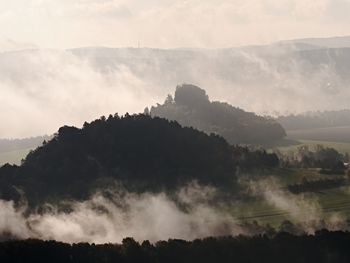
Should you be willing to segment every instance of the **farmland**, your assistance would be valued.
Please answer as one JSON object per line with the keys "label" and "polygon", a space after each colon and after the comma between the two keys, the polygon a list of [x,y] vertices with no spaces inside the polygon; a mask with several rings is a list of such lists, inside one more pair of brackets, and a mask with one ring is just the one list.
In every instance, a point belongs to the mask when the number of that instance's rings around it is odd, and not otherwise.
{"label": "farmland", "polygon": [[340,126],[338,127],[315,128],[309,129],[291,130],[287,130],[287,134],[290,139],[302,140],[325,141],[337,142],[346,143],[350,143],[350,126]]}
{"label": "farmland", "polygon": [[[234,205],[232,211],[232,215],[240,220],[250,222],[256,221],[262,225],[270,224],[271,226],[278,227],[285,220],[289,220],[295,223],[299,223],[307,221],[317,214],[317,219],[333,220],[338,219],[346,220],[350,218],[350,185],[345,185],[338,188],[327,189],[314,192],[307,192],[300,194],[290,194],[286,188],[289,185],[299,183],[305,178],[310,181],[330,179],[340,177],[335,175],[323,175],[318,173],[317,169],[279,169],[271,172],[271,177],[279,184],[279,189],[271,189],[266,191],[267,194],[273,196],[274,200],[263,198],[257,198],[247,199]],[[266,175],[262,175],[262,178],[255,181],[263,180]]]}
{"label": "farmland", "polygon": [[[300,216],[300,217],[306,220],[308,211],[304,211],[300,210],[301,215],[292,213],[286,209],[280,209],[262,200],[258,200],[245,202],[241,204],[233,210],[232,215],[241,220],[251,222],[256,221],[263,225],[269,224],[276,227],[280,225],[285,220],[295,221],[295,223],[302,222],[295,218]],[[319,205],[322,219],[329,219],[335,216],[342,218],[349,219],[350,217],[350,196],[348,187],[343,187],[341,188],[328,190],[317,193],[309,193],[303,196],[314,200],[315,204]]]}

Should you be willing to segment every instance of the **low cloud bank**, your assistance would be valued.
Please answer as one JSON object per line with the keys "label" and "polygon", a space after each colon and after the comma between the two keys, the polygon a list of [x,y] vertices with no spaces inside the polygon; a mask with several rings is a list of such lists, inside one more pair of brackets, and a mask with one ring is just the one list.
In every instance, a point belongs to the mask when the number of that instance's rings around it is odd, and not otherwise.
{"label": "low cloud bank", "polygon": [[71,209],[69,213],[61,211],[56,207],[48,205],[44,213],[33,213],[28,216],[24,216],[24,208],[15,208],[12,202],[0,201],[2,216],[0,220],[0,232],[19,238],[28,238],[53,239],[70,243],[77,242],[92,242],[96,243],[119,242],[126,237],[133,237],[137,240],[146,240],[156,241],[171,238],[178,238],[190,240],[201,237],[223,235],[235,235],[243,232],[233,217],[218,205],[211,205],[207,202],[211,197],[214,190],[210,188],[201,188],[197,185],[192,185],[179,191],[175,197],[176,201],[171,198],[164,193],[156,194],[145,193],[140,195],[122,192],[116,192],[110,193],[111,198],[107,198],[100,194],[96,195],[88,201],[70,203]]}
{"label": "low cloud bank", "polygon": [[[119,190],[108,191],[108,199],[105,194],[98,193],[89,200],[81,202],[66,202],[64,207],[69,207],[69,213],[60,206],[48,205],[39,212],[28,213],[25,206],[15,206],[13,202],[0,201],[0,207],[2,214],[0,221],[0,232],[3,239],[9,238],[27,238],[50,239],[71,243],[82,242],[105,243],[109,242],[116,243],[120,242],[126,237],[132,237],[139,241],[148,240],[154,242],[171,238],[190,240],[211,236],[237,235],[242,234],[248,235],[265,233],[269,230],[257,219],[252,218],[248,223],[235,217],[232,208],[238,203],[220,202],[216,199],[217,189],[201,186],[196,183],[192,183],[171,196],[165,193],[153,194],[149,193],[141,194],[134,194]],[[273,207],[286,213],[285,217],[296,224],[291,228],[281,228],[294,233],[307,233],[312,234],[319,229],[326,228],[332,230],[348,230],[349,226],[346,220],[338,213],[328,214],[326,218],[318,201],[301,195],[294,195],[282,190],[274,180],[269,179],[251,183],[250,189],[251,197],[256,197]],[[259,224],[254,223],[254,219]]]}
{"label": "low cloud bank", "polygon": [[350,229],[345,216],[337,212],[325,213],[319,201],[316,196],[309,193],[295,195],[282,188],[275,178],[270,177],[256,182],[250,182],[250,191],[251,195],[259,198],[263,198],[267,204],[285,213],[289,220],[296,223],[299,229],[297,230],[312,234],[316,231],[325,228],[332,230],[343,230]]}
{"label": "low cloud bank", "polygon": [[[332,110],[347,108],[350,95],[348,87],[349,81],[347,70],[346,49],[329,54],[324,51],[315,54],[310,51],[298,52],[283,46],[269,46],[261,49],[191,50],[123,49],[91,48],[62,51],[52,50],[27,50],[0,54],[0,120],[3,125],[0,131],[0,138],[6,137],[10,138],[34,136],[54,133],[61,125],[74,125],[81,126],[84,122],[112,113],[128,113],[143,112],[144,107],[163,102],[167,94],[173,94],[176,86],[183,83],[195,84],[206,90],[209,96],[214,100],[224,101],[249,111],[254,111],[260,114],[278,114],[295,113],[313,110]],[[317,54],[318,60],[313,59]]]}

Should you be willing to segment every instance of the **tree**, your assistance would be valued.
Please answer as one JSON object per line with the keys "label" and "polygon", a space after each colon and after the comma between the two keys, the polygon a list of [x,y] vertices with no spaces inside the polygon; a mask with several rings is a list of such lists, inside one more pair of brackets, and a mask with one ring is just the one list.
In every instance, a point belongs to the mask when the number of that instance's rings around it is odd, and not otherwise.
{"label": "tree", "polygon": [[172,95],[168,94],[166,99],[164,103],[164,105],[169,105],[174,103],[174,101]]}
{"label": "tree", "polygon": [[144,110],[144,115],[148,115],[146,116],[150,115],[150,112],[148,107],[147,106]]}

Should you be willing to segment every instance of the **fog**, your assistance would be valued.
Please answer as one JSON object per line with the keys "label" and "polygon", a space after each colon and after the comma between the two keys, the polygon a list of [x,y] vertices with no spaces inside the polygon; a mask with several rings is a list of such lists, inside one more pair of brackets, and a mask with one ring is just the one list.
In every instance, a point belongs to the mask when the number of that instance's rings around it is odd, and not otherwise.
{"label": "fog", "polygon": [[307,198],[304,194],[295,195],[285,190],[283,190],[276,180],[277,179],[272,178],[268,178],[260,181],[251,183],[251,188],[253,195],[260,196],[269,204],[274,207],[288,212],[292,219],[300,222],[304,222],[316,220],[322,218],[322,210],[317,200],[309,195]]}
{"label": "fog", "polygon": [[72,211],[68,213],[63,212],[56,207],[48,204],[44,213],[32,213],[28,216],[24,216],[25,206],[16,209],[12,202],[0,201],[2,213],[0,224],[0,233],[20,238],[27,238],[31,237],[43,239],[53,239],[71,243],[84,241],[97,243],[120,242],[126,237],[133,237],[138,241],[147,240],[156,241],[171,238],[178,238],[190,240],[202,237],[243,233],[236,220],[217,203],[212,205],[208,203],[215,194],[215,190],[209,187],[201,187],[194,183],[180,190],[173,198],[164,193],[156,194],[136,194],[128,193],[119,189],[115,189],[109,193],[110,199],[97,192],[90,200],[82,202],[68,202]]}
{"label": "fog", "polygon": [[[349,92],[349,51],[343,48],[350,46],[349,37],[303,39],[307,37],[345,36],[350,33],[348,28],[350,4],[347,0],[332,1],[328,0],[307,1],[297,0],[243,0],[227,1],[223,0],[207,1],[155,0],[144,2],[132,0],[78,0],[74,1],[64,0],[14,0],[0,2],[0,95],[0,120],[3,125],[0,131],[0,137],[14,138],[52,134],[63,124],[81,126],[83,122],[111,113],[142,112],[144,107],[163,101],[168,92],[173,94],[176,84],[189,83],[205,88],[211,98],[225,101],[246,110],[264,114],[274,115],[317,110],[332,110],[348,108]],[[119,49],[91,48],[69,49],[76,47],[103,47],[115,47]]]}
{"label": "fog", "polygon": [[323,228],[331,230],[347,230],[348,228],[347,220],[345,216],[338,212],[333,212],[325,213],[316,195],[308,193],[299,194],[295,195],[284,189],[275,177],[270,177],[255,181],[250,181],[249,188],[251,195],[262,199],[271,206],[285,213],[290,220],[298,225],[299,229],[309,234],[313,234],[318,230]]}
{"label": "fog", "polygon": [[129,68],[122,65],[108,72],[100,72],[95,69],[84,59],[79,58],[66,51],[49,51],[39,50],[32,51],[4,53],[0,55],[0,88],[1,92],[0,103],[0,119],[3,124],[0,133],[0,137],[14,138],[45,134],[51,134],[64,124],[81,126],[85,120],[92,120],[101,116],[117,112],[121,113],[142,111],[145,106],[154,103],[158,99],[157,95],[150,92],[150,84],[136,77]]}
{"label": "fog", "polygon": [[[148,240],[153,242],[175,238],[190,240],[211,236],[240,235],[238,234],[252,235],[264,232],[265,223],[260,222],[262,229],[251,228],[244,219],[237,219],[243,215],[236,208],[243,204],[236,201],[229,202],[218,201],[217,197],[219,193],[217,189],[194,182],[179,190],[174,194],[161,193],[155,194],[148,193],[140,194],[130,193],[117,186],[96,194],[86,201],[61,201],[60,205],[45,204],[40,213],[32,210],[29,214],[25,203],[19,206],[11,202],[0,200],[0,206],[2,213],[0,220],[0,235],[4,238],[14,237],[19,238],[37,238],[47,240],[52,239],[69,243],[84,242],[97,243],[116,242],[120,243],[125,237],[132,237],[139,241]],[[311,234],[320,229],[325,228],[333,230],[348,230],[349,226],[341,214],[335,212],[324,215],[317,199],[301,195],[294,195],[283,190],[275,179],[263,179],[249,184],[250,195],[285,213],[285,217],[295,223],[301,233],[305,232]],[[65,211],[62,207],[70,207],[69,212]]]}
{"label": "fog", "polygon": [[257,47],[215,50],[192,49],[169,50],[147,49],[122,49],[90,48],[61,51],[40,49],[6,52],[0,54],[0,120],[3,125],[0,131],[0,137],[15,138],[54,133],[61,126],[66,124],[80,126],[86,121],[90,121],[101,116],[116,113],[128,113],[143,112],[144,107],[163,102],[167,94],[173,94],[176,86],[183,83],[195,84],[206,90],[209,96],[215,100],[225,101],[235,106],[262,114],[274,115],[317,110],[332,110],[348,108],[348,101],[350,97],[347,58],[350,54],[348,50],[340,49],[330,52],[326,49],[320,49],[310,46],[304,47],[294,43]]}

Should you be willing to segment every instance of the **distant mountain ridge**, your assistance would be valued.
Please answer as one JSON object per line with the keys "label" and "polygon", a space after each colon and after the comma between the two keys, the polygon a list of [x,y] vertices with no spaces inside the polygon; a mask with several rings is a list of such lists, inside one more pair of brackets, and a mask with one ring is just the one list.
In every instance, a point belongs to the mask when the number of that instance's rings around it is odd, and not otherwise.
{"label": "distant mountain ridge", "polygon": [[338,36],[334,37],[325,37],[305,38],[281,41],[277,43],[286,44],[303,44],[316,47],[323,48],[321,47],[330,48],[337,48],[350,47],[350,36]]}

